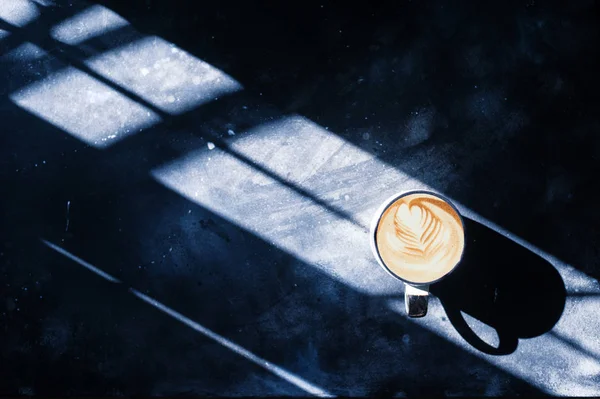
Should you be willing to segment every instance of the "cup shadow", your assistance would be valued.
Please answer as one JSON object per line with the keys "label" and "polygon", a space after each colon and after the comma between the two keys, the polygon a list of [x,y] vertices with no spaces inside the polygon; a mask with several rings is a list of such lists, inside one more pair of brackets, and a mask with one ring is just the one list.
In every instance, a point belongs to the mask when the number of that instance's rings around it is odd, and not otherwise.
{"label": "cup shadow", "polygon": [[[464,339],[475,348],[487,354],[496,355],[507,355],[515,352],[520,338],[532,338],[543,334],[551,329],[561,317],[566,302],[566,291],[564,283],[559,273],[550,263],[527,249],[485,226],[473,220],[464,218],[467,241],[462,261],[455,271],[446,278],[431,287],[431,292],[440,299],[449,320]],[[476,331],[469,326],[463,314],[468,315],[496,330],[499,342],[494,346],[484,341]]]}

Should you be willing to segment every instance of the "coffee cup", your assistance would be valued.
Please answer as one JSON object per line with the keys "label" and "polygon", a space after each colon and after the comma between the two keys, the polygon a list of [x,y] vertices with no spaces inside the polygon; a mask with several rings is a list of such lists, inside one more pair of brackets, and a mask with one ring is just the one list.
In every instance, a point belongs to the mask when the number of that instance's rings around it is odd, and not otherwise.
{"label": "coffee cup", "polygon": [[436,283],[451,273],[459,264],[463,255],[465,243],[465,232],[463,220],[456,207],[447,199],[437,193],[421,190],[413,190],[395,194],[384,202],[376,212],[371,225],[370,239],[371,248],[378,263],[392,276],[404,282],[405,286],[405,307],[409,317],[424,317],[427,313],[429,289],[430,284]]}

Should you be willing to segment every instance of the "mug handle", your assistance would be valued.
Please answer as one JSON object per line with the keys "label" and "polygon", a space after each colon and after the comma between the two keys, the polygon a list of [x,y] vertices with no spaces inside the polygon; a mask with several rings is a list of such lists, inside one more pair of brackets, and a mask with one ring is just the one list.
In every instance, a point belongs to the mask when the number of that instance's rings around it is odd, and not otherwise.
{"label": "mug handle", "polygon": [[405,299],[405,305],[406,311],[409,317],[414,318],[424,317],[427,313],[428,305],[429,285],[422,285],[414,286],[416,285],[405,284],[405,291],[404,295]]}
{"label": "mug handle", "polygon": [[495,328],[499,341],[498,347],[494,347],[481,339],[470,327],[459,309],[454,307],[444,306],[444,309],[449,320],[463,339],[475,348],[486,354],[495,355],[507,355],[512,353],[517,349],[518,343],[518,339],[516,335],[509,332],[504,329]]}

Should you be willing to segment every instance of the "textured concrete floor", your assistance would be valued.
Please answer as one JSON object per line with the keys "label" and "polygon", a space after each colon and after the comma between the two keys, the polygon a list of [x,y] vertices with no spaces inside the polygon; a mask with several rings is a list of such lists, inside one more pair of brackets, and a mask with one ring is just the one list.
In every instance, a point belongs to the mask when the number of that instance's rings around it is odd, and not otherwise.
{"label": "textured concrete floor", "polygon": [[[598,254],[600,214],[594,197],[599,153],[599,12],[593,2],[557,3],[507,2],[494,6],[451,7],[445,3],[384,2],[338,7],[322,2],[275,5],[229,1],[207,4],[152,0],[113,1],[3,0],[0,4],[0,152],[2,226],[0,230],[0,394],[49,395],[395,395],[600,395],[600,295]],[[428,317],[409,321],[403,311],[403,286],[378,267],[370,252],[367,227],[378,205],[396,191],[426,188],[451,197],[465,218],[468,238],[465,257],[456,273],[434,287]]]}

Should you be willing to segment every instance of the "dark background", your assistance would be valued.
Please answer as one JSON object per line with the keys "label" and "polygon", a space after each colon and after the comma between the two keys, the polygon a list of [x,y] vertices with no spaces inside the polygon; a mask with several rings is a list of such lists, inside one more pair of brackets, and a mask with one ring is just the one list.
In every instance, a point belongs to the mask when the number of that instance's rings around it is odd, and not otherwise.
{"label": "dark background", "polygon": [[[595,198],[600,145],[599,8],[595,1],[555,2],[518,1],[465,3],[436,1],[300,2],[109,0],[97,2],[121,14],[132,25],[73,49],[61,45],[48,36],[48,28],[86,8],[90,2],[41,1],[39,18],[23,29],[0,23],[13,36],[0,41],[0,54],[6,54],[24,41],[33,41],[50,54],[41,61],[3,61],[0,67],[1,250],[0,265],[0,394],[76,395],[302,395],[306,393],[131,296],[125,289],[130,285],[270,361],[336,395],[494,395],[555,393],[543,372],[537,381],[524,381],[474,354],[511,355],[517,348],[517,339],[538,337],[548,332],[562,315],[568,290],[552,264],[477,222],[468,222],[469,241],[464,270],[434,290],[448,314],[447,327],[456,329],[474,351],[468,351],[389,310],[382,298],[354,290],[255,234],[153,181],[148,171],[200,147],[208,136],[225,152],[228,147],[206,127],[235,125],[240,132],[275,117],[300,114],[376,157],[380,161],[432,187],[586,275],[597,285],[600,213]],[[165,115],[165,122],[103,150],[94,149],[12,103],[10,93],[67,65],[80,66],[86,51],[103,52],[140,35],[158,35],[237,79],[245,92],[220,99],[176,117]],[[511,337],[513,344],[494,349],[472,338],[456,316],[462,310]],[[123,281],[124,286],[108,283],[41,244],[39,238],[49,239]],[[343,213],[320,198],[337,181],[324,182],[312,201],[350,220],[360,219],[361,204]],[[339,181],[350,186],[365,203],[381,202],[379,190],[366,190],[358,178]],[[163,259],[159,275],[145,272],[150,261],[174,246],[179,257]],[[314,216],[306,215],[306,225],[287,226],[295,235],[309,239]],[[280,199],[249,185],[242,192],[275,203]],[[485,302],[498,286],[507,299],[497,308]],[[239,117],[239,102],[258,105],[252,118]],[[72,201],[70,230],[65,232],[65,202]],[[376,183],[380,172],[366,168],[361,177]],[[281,179],[276,183],[302,191],[295,183]],[[224,198],[224,205],[235,207],[237,198]],[[467,283],[480,289],[458,292]],[[47,166],[31,166],[43,158]],[[521,272],[520,284],[510,278]],[[473,265],[486,264],[485,273]]]}

